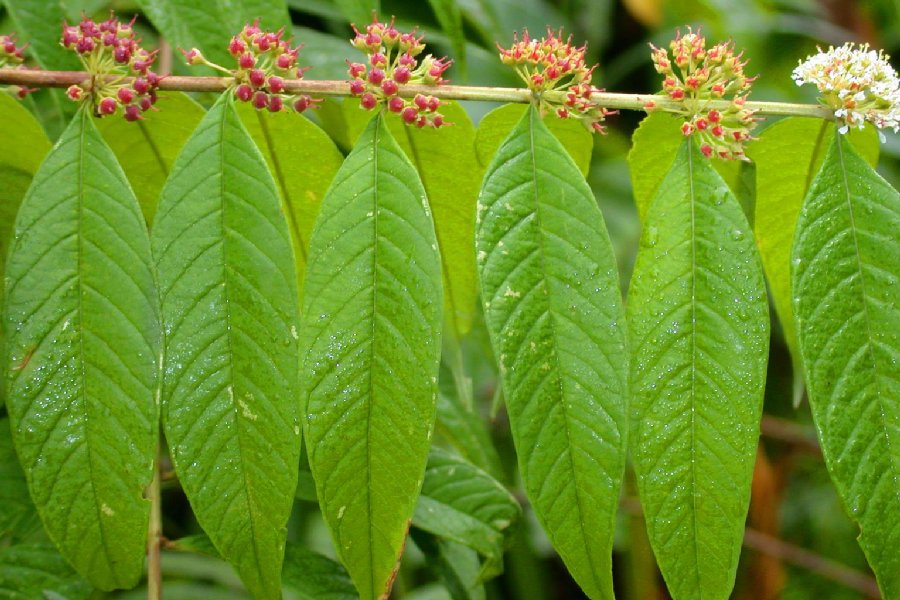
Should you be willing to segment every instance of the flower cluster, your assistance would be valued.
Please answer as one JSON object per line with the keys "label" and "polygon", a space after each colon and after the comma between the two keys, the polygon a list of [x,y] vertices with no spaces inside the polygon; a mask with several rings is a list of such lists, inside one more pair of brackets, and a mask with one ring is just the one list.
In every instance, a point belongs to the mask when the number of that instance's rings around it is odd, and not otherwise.
{"label": "flower cluster", "polygon": [[[678,108],[665,108],[686,118],[681,131],[686,136],[699,135],[701,150],[706,157],[716,156],[723,159],[745,159],[744,146],[751,138],[750,131],[757,123],[752,111],[743,107],[753,79],[744,74],[745,61],[741,61],[741,54],[735,54],[733,43],[719,43],[707,48],[705,38],[689,29],[683,36],[679,31],[670,45],[671,54],[665,49],[651,45],[653,61],[656,71],[664,76],[663,93],[678,104]],[[709,100],[730,100],[730,105],[723,109],[709,109]],[[656,104],[650,103],[647,108],[652,109]]]}
{"label": "flower cluster", "polygon": [[[24,64],[24,51],[27,45],[17,46],[15,35],[0,35],[0,68],[27,68]],[[19,86],[8,86],[19,98],[23,98],[29,93],[36,91],[36,89]]]}
{"label": "flower cluster", "polygon": [[825,53],[820,49],[818,54],[803,61],[794,70],[792,76],[798,85],[809,83],[816,85],[821,95],[821,101],[834,110],[834,115],[842,124],[840,131],[845,134],[851,126],[862,128],[867,120],[879,128],[891,128],[896,132],[900,127],[900,81],[895,70],[888,61],[890,57],[879,51],[870,50],[868,43],[858,47],[850,42],[836,49],[832,47]]}
{"label": "flower cluster", "polygon": [[156,51],[149,52],[140,47],[140,41],[133,28],[134,20],[122,24],[112,14],[108,20],[98,23],[86,17],[77,25],[64,24],[61,43],[65,48],[75,51],[91,78],[89,82],[67,88],[67,96],[74,101],[91,101],[98,116],[112,115],[122,108],[125,120],[135,121],[143,118],[143,113],[151,109],[157,100],[156,90],[161,78],[150,69],[155,59]]}
{"label": "flower cluster", "polygon": [[245,25],[239,34],[232,37],[227,50],[237,61],[237,69],[232,71],[206,60],[197,48],[183,52],[189,65],[206,65],[227,73],[234,78],[233,91],[238,100],[251,103],[256,109],[277,112],[290,108],[299,113],[314,105],[315,100],[306,95],[292,95],[286,92],[286,81],[301,79],[309,67],[299,68],[297,63],[301,46],[291,47],[291,40],[283,40],[284,29],[273,32],[260,30],[258,18],[251,24]]}
{"label": "flower cluster", "polygon": [[[595,66],[587,67],[585,61],[586,44],[576,48],[571,42],[571,36],[564,41],[562,30],[555,32],[548,27],[546,38],[531,38],[527,30],[523,30],[522,40],[515,33],[512,46],[508,49],[498,46],[502,63],[513,66],[537,100],[542,114],[552,112],[561,118],[577,118],[593,131],[603,133],[604,129],[603,122],[607,116],[616,113],[601,106],[595,96],[603,91],[590,85]],[[563,92],[563,94],[548,94],[544,92]]]}
{"label": "flower cluster", "polygon": [[383,104],[391,112],[398,113],[405,123],[421,127],[428,126],[437,128],[445,124],[444,119],[439,110],[441,103],[439,99],[431,95],[417,94],[412,99],[400,97],[400,89],[407,84],[441,85],[447,82],[442,76],[453,62],[445,58],[436,59],[430,54],[421,59],[417,58],[424,50],[423,36],[416,36],[416,32],[401,33],[395,28],[393,19],[388,24],[379,22],[376,16],[363,33],[354,26],[355,37],[350,43],[368,56],[365,62],[348,62],[351,94],[360,98],[360,106],[370,111]]}

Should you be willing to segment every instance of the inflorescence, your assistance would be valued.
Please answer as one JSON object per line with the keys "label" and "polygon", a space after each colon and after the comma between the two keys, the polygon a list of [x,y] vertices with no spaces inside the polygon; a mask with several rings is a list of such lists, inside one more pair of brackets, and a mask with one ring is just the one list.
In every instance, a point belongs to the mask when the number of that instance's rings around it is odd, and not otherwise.
{"label": "inflorescence", "polygon": [[[596,65],[587,68],[585,61],[586,45],[573,46],[570,36],[564,40],[562,28],[557,33],[548,27],[547,36],[539,39],[530,37],[528,30],[523,30],[521,41],[516,33],[511,48],[498,47],[502,63],[513,66],[527,87],[531,90],[541,114],[552,113],[561,118],[572,118],[580,120],[591,130],[598,133],[604,133],[603,123],[607,116],[616,113],[599,105],[593,95],[603,91],[592,86],[591,81]],[[562,99],[555,95],[544,93],[549,91],[564,92]]]}
{"label": "inflorescence", "polygon": [[442,102],[432,95],[417,94],[412,99],[400,97],[399,93],[402,87],[408,84],[418,84],[438,86],[448,82],[442,76],[452,63],[447,57],[438,59],[429,54],[422,58],[418,58],[424,50],[423,36],[417,36],[415,31],[402,33],[395,28],[393,19],[388,23],[382,23],[375,17],[362,33],[353,25],[355,36],[351,41],[353,47],[368,55],[365,62],[348,62],[348,73],[350,77],[350,93],[360,99],[360,106],[370,111],[380,106],[386,106],[388,111],[399,114],[402,120],[409,125],[439,127],[446,124],[439,108]]}
{"label": "inflorescence", "polygon": [[820,101],[834,110],[834,116],[841,124],[839,131],[844,134],[852,127],[863,128],[867,120],[879,128],[891,128],[896,132],[900,127],[900,81],[895,70],[890,64],[888,55],[870,49],[868,44],[857,46],[851,42],[838,48],[830,47],[827,52],[819,49],[819,53],[802,61],[794,70],[792,76],[798,85],[809,83],[815,84],[821,94]]}
{"label": "inflorescence", "polygon": [[[681,131],[686,136],[697,135],[700,139],[700,149],[706,157],[716,156],[723,159],[746,159],[743,146],[752,138],[750,132],[756,123],[753,112],[743,107],[753,79],[744,74],[745,61],[741,61],[742,54],[735,54],[732,42],[719,43],[707,48],[705,38],[689,29],[683,36],[679,31],[669,46],[671,51],[651,45],[651,55],[656,71],[664,76],[662,93],[681,105],[677,110],[667,109],[686,118]],[[730,106],[725,110],[708,109],[708,100],[731,100]],[[653,110],[656,104],[650,103],[646,109]]]}
{"label": "inflorescence", "polygon": [[301,46],[291,47],[291,40],[283,40],[284,29],[273,32],[260,30],[258,19],[252,23],[244,26],[241,32],[233,37],[227,49],[237,62],[237,69],[231,70],[208,61],[196,47],[183,52],[189,65],[206,65],[231,75],[235,79],[232,87],[235,97],[242,102],[251,102],[256,109],[277,112],[290,108],[299,113],[313,106],[315,101],[309,95],[290,95],[285,92],[285,81],[300,80],[309,67],[298,67],[297,63]]}
{"label": "inflorescence", "polygon": [[64,24],[61,45],[76,52],[85,69],[91,77],[89,81],[68,87],[66,94],[73,101],[93,103],[94,113],[98,116],[112,115],[122,108],[125,119],[131,121],[141,120],[143,113],[153,108],[157,98],[156,89],[161,78],[150,69],[155,59],[157,51],[149,52],[140,47],[140,41],[133,28],[134,20],[123,24],[111,15],[109,19],[98,23],[86,17],[77,25]]}
{"label": "inflorescence", "polygon": [[[28,68],[24,65],[24,51],[28,44],[19,47],[14,34],[0,36],[0,68],[13,68],[24,69]],[[9,88],[20,99],[37,90],[33,88],[29,88],[22,86],[9,86]]]}

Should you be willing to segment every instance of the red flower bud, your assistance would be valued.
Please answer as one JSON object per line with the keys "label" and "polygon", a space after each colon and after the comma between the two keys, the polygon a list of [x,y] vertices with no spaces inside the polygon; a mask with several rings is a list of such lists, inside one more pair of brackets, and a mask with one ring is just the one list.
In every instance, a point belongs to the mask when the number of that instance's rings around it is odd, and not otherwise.
{"label": "red flower bud", "polygon": [[115,99],[110,97],[106,97],[101,100],[98,106],[98,110],[99,114],[104,116],[113,114],[116,110],[118,104]]}
{"label": "red flower bud", "polygon": [[127,87],[123,87],[118,90],[117,95],[119,99],[122,103],[126,105],[131,103],[135,96],[133,90]]}
{"label": "red flower bud", "polygon": [[388,109],[392,112],[399,113],[404,109],[405,103],[403,99],[396,96],[391,98],[388,102]]}
{"label": "red flower bud", "polygon": [[66,94],[72,101],[77,101],[82,99],[84,90],[77,85],[73,85],[66,89]]}
{"label": "red flower bud", "polygon": [[233,37],[229,45],[229,53],[233,56],[237,57],[245,52],[247,48],[245,43],[237,37]]}
{"label": "red flower bud", "polygon": [[258,88],[262,87],[265,83],[266,79],[266,76],[264,71],[260,69],[254,69],[250,71],[249,78],[250,83],[255,87]]}
{"label": "red flower bud", "polygon": [[250,101],[253,95],[253,90],[249,85],[245,84],[240,84],[235,90],[235,94],[237,98],[241,101],[246,102]]}
{"label": "red flower bud", "polygon": [[250,69],[254,67],[256,62],[256,57],[251,53],[248,52],[241,54],[238,60],[239,68],[244,69]]}
{"label": "red flower bud", "polygon": [[402,66],[398,66],[393,72],[393,80],[400,84],[405,84],[410,80],[411,74],[410,70],[406,67]]}
{"label": "red flower bud", "polygon": [[378,101],[374,94],[370,93],[366,93],[361,96],[360,105],[365,109],[370,110],[374,109],[377,105]]}
{"label": "red flower bud", "polygon": [[268,103],[268,96],[265,92],[259,91],[254,94],[252,102],[254,107],[258,109],[262,109],[267,107]]}
{"label": "red flower bud", "polygon": [[311,100],[309,96],[301,96],[293,103],[293,107],[296,112],[301,113],[303,112],[311,106]]}
{"label": "red flower bud", "polygon": [[711,157],[713,150],[711,146],[707,144],[702,144],[704,145],[701,145],[700,149],[704,156],[708,158]]}
{"label": "red flower bud", "polygon": [[415,108],[410,106],[404,109],[401,114],[401,117],[404,122],[408,124],[412,124],[415,123],[418,117],[418,112]]}
{"label": "red flower bud", "polygon": [[268,109],[271,112],[277,112],[283,109],[283,99],[279,96],[272,96],[269,98]]}
{"label": "red flower bud", "polygon": [[378,68],[373,68],[368,74],[368,81],[374,85],[380,85],[384,79],[385,75],[384,71]]}
{"label": "red flower bud", "polygon": [[281,93],[284,89],[284,81],[281,77],[277,76],[270,76],[267,81],[267,86],[269,90],[273,93]]}
{"label": "red flower bud", "polygon": [[398,84],[393,80],[387,79],[382,82],[381,88],[384,94],[388,96],[391,96],[397,93],[399,88]]}
{"label": "red flower bud", "polygon": [[134,104],[126,106],[124,113],[124,118],[128,121],[135,121],[143,119],[141,110],[139,106]]}
{"label": "red flower bud", "polygon": [[353,95],[360,95],[365,91],[366,87],[363,81],[357,79],[350,82],[350,93]]}

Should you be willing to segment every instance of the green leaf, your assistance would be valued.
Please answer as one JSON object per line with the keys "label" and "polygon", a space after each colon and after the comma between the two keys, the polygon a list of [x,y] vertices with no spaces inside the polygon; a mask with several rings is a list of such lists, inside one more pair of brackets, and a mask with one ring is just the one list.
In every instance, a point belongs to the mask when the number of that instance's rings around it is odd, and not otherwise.
{"label": "green leaf", "polygon": [[298,596],[299,600],[357,600],[359,597],[347,572],[339,563],[297,544],[288,544],[287,548],[282,576],[285,588]]}
{"label": "green leaf", "polygon": [[[521,120],[526,110],[526,106],[518,104],[507,104],[491,111],[480,122],[477,130],[475,143],[478,160],[484,166],[489,165],[500,147]],[[578,121],[560,119],[554,116],[543,117],[544,124],[560,142],[576,164],[582,175],[586,176],[590,168],[593,140],[592,134]]]}
{"label": "green leaf", "polygon": [[337,175],[325,198],[312,236],[301,323],[302,398],[306,408],[306,443],[322,511],[340,556],[364,600],[388,595],[424,471],[434,418],[440,345],[442,293],[437,242],[425,193],[415,171],[379,117],[372,120]]}
{"label": "green leaf", "polygon": [[27,600],[61,598],[69,600],[86,600],[92,596],[93,591],[90,584],[77,575],[51,544],[21,544],[0,549],[0,597],[11,600]]}
{"label": "green leaf", "polygon": [[206,0],[199,2],[192,0],[136,0],[137,4],[157,29],[175,47],[187,50],[197,46],[205,57],[226,67],[234,65],[234,59],[228,52],[228,45],[231,37],[237,34],[244,25],[258,18],[262,30],[274,31],[282,27],[290,28],[291,23],[284,0]]}
{"label": "green leaf", "polygon": [[273,179],[233,106],[232,95],[225,95],[210,109],[178,157],[163,192],[152,235],[153,254],[157,265],[166,345],[163,390],[163,419],[174,465],[199,522],[223,557],[233,565],[251,592],[258,598],[280,598],[279,578],[285,543],[285,526],[291,510],[299,460],[300,432],[297,396],[296,336],[296,286],[289,234]]}
{"label": "green leaf", "polygon": [[475,207],[483,171],[475,157],[475,128],[464,109],[456,102],[440,107],[447,121],[454,124],[441,129],[409,127],[398,118],[389,118],[388,123],[390,130],[418,172],[424,186],[434,218],[442,265],[445,306],[444,314],[450,333],[459,339],[471,331],[477,297],[474,245]]}
{"label": "green leaf", "polygon": [[27,53],[35,58],[40,66],[49,70],[82,70],[82,66],[74,53],[62,47],[60,43],[65,15],[61,2],[49,2],[45,0],[1,0],[12,19],[17,36],[23,42],[29,42]]}
{"label": "green leaf", "polygon": [[485,591],[481,579],[481,567],[477,553],[465,545],[441,539],[422,530],[412,528],[411,537],[417,546],[425,556],[427,566],[440,580],[452,600],[485,600]]}
{"label": "green leaf", "polygon": [[537,516],[577,582],[591,598],[612,598],[611,559],[614,523],[625,459],[627,424],[627,376],[624,319],[614,256],[597,202],[578,168],[532,108],[526,112],[496,154],[482,184],[476,242],[486,324],[500,367],[502,384],[524,484]]}
{"label": "green leaf", "polygon": [[690,139],[686,139],[647,212],[629,294],[628,317],[632,347],[632,455],[652,547],[673,598],[728,598],[734,582],[748,505],[762,406],[769,338],[769,316],[762,271],[749,225],[735,196]]}
{"label": "green leaf", "polygon": [[462,79],[466,78],[467,65],[466,58],[466,38],[463,26],[462,12],[456,0],[427,0],[445,35],[449,38],[453,48],[453,59],[459,70]]}
{"label": "green leaf", "polygon": [[152,224],[160,194],[177,155],[206,112],[198,104],[184,93],[167,93],[161,102],[162,110],[153,113],[146,119],[132,123],[120,118],[100,119],[98,128],[122,166],[137,197],[147,223]]}
{"label": "green leaf", "polygon": [[660,184],[669,172],[678,148],[684,138],[680,128],[681,120],[671,114],[659,112],[646,115],[632,136],[632,148],[628,154],[627,159],[631,176],[632,188],[635,203],[641,223],[645,221],[646,213],[656,194]]}
{"label": "green leaf", "polygon": [[520,516],[521,510],[515,499],[499,482],[476,466],[440,448],[432,448],[421,492],[413,519],[414,526],[445,539],[468,546],[487,558],[492,567],[502,571],[502,558],[504,543],[504,533]]}
{"label": "green leaf", "polygon": [[7,265],[7,401],[15,443],[34,500],[49,535],[77,571],[101,589],[133,586],[141,575],[150,504],[143,499],[144,488],[150,481],[157,440],[156,390],[160,332],[148,237],[139,207],[122,170],[94,126],[87,110],[79,112],[40,168],[18,214],[14,240]]}
{"label": "green leaf", "polygon": [[302,290],[302,284],[305,274],[310,235],[324,195],[343,161],[343,156],[328,136],[318,127],[304,117],[288,112],[271,113],[254,109],[250,104],[240,103],[237,108],[242,121],[264,156],[275,181],[285,209],[294,253],[298,290]]}
{"label": "green leaf", "polygon": [[[773,303],[792,357],[796,374],[802,373],[791,304],[790,265],[791,246],[802,202],[834,136],[834,131],[829,122],[812,119],[795,117],[782,120],[765,129],[760,135],[758,140],[749,146],[748,154],[757,166],[757,196],[754,227],[757,245],[761,255]],[[855,130],[849,135],[853,144],[873,166],[878,162],[879,144],[874,128],[870,127],[864,131]]]}
{"label": "green leaf", "polygon": [[328,134],[343,149],[349,152],[355,145],[359,137],[366,128],[370,120],[374,117],[375,113],[362,108],[358,99],[349,97],[342,100],[327,98],[321,103],[316,115],[323,128]]}
{"label": "green leaf", "polygon": [[14,540],[21,539],[41,528],[37,513],[29,495],[25,475],[20,466],[13,446],[8,418],[1,418],[0,423],[0,544],[10,537]]}
{"label": "green leaf", "polygon": [[900,596],[900,457],[900,317],[897,310],[900,255],[900,194],[882,179],[842,135],[835,135],[799,213],[792,254],[793,307],[813,415],[828,470],[850,514],[862,529],[859,540],[886,599]]}

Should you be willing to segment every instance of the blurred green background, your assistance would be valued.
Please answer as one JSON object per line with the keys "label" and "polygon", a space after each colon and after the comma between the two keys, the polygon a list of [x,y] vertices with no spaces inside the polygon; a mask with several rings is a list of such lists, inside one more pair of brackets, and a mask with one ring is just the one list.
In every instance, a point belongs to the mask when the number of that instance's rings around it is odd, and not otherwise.
{"label": "blurred green background", "polygon": [[[750,99],[813,103],[816,93],[809,85],[798,89],[789,75],[799,60],[816,51],[816,46],[840,45],[846,41],[867,42],[892,54],[900,53],[900,4],[895,0],[466,0],[439,2],[382,0],[380,17],[397,16],[398,28],[420,27],[432,53],[457,59],[448,76],[454,84],[518,86],[517,77],[496,57],[495,42],[508,46],[514,31],[527,27],[533,34],[562,27],[578,43],[586,40],[591,63],[599,63],[594,84],[613,92],[654,93],[660,85],[649,59],[648,44],[665,45],[679,27],[700,28],[709,41],[732,39],[750,61],[746,72],[758,76]],[[754,481],[748,536],[733,597],[740,599],[847,599],[868,597],[873,581],[856,541],[856,529],[841,508],[816,447],[808,406],[792,407],[792,363],[776,324],[773,334],[760,456]],[[555,600],[583,598],[533,518],[516,479],[515,456],[503,410],[493,411],[497,388],[496,370],[484,328],[478,325],[464,343],[466,371],[473,379],[476,400],[506,473],[506,485],[515,490],[527,514],[511,536],[503,574],[484,585],[484,599]],[[605,216],[619,261],[623,292],[627,287],[640,232],[626,161],[631,135],[643,114],[625,112],[608,120],[608,135],[594,137],[594,152],[588,179]],[[347,41],[352,33],[347,21],[365,24],[371,8],[365,0],[287,0],[297,40],[305,44],[301,62],[315,67],[306,74],[308,79],[345,79],[347,59],[359,59]],[[668,598],[646,538],[630,474],[622,502],[614,565],[619,599]],[[248,598],[229,566],[202,555],[165,553],[165,598]],[[451,598],[414,541],[409,544],[392,598],[411,600],[434,600]],[[147,47],[154,47],[158,35],[135,1],[73,0],[62,3],[71,22],[82,13],[103,18],[111,7],[123,18],[135,13]],[[313,503],[297,501],[288,536],[328,556],[335,556],[327,533]],[[171,539],[199,532],[186,500],[172,481],[163,490],[165,535]],[[878,170],[896,187],[900,177],[900,136],[888,132]],[[30,100],[52,136],[58,130],[53,99],[45,92]],[[463,26],[461,38],[431,8],[443,5],[460,11]],[[495,104],[470,102],[464,105],[476,124]],[[183,73],[179,53],[162,52],[161,63]],[[114,595],[117,599],[147,597],[142,589]],[[4,10],[0,31],[13,30]],[[453,394],[451,381],[442,381],[442,391]]]}

